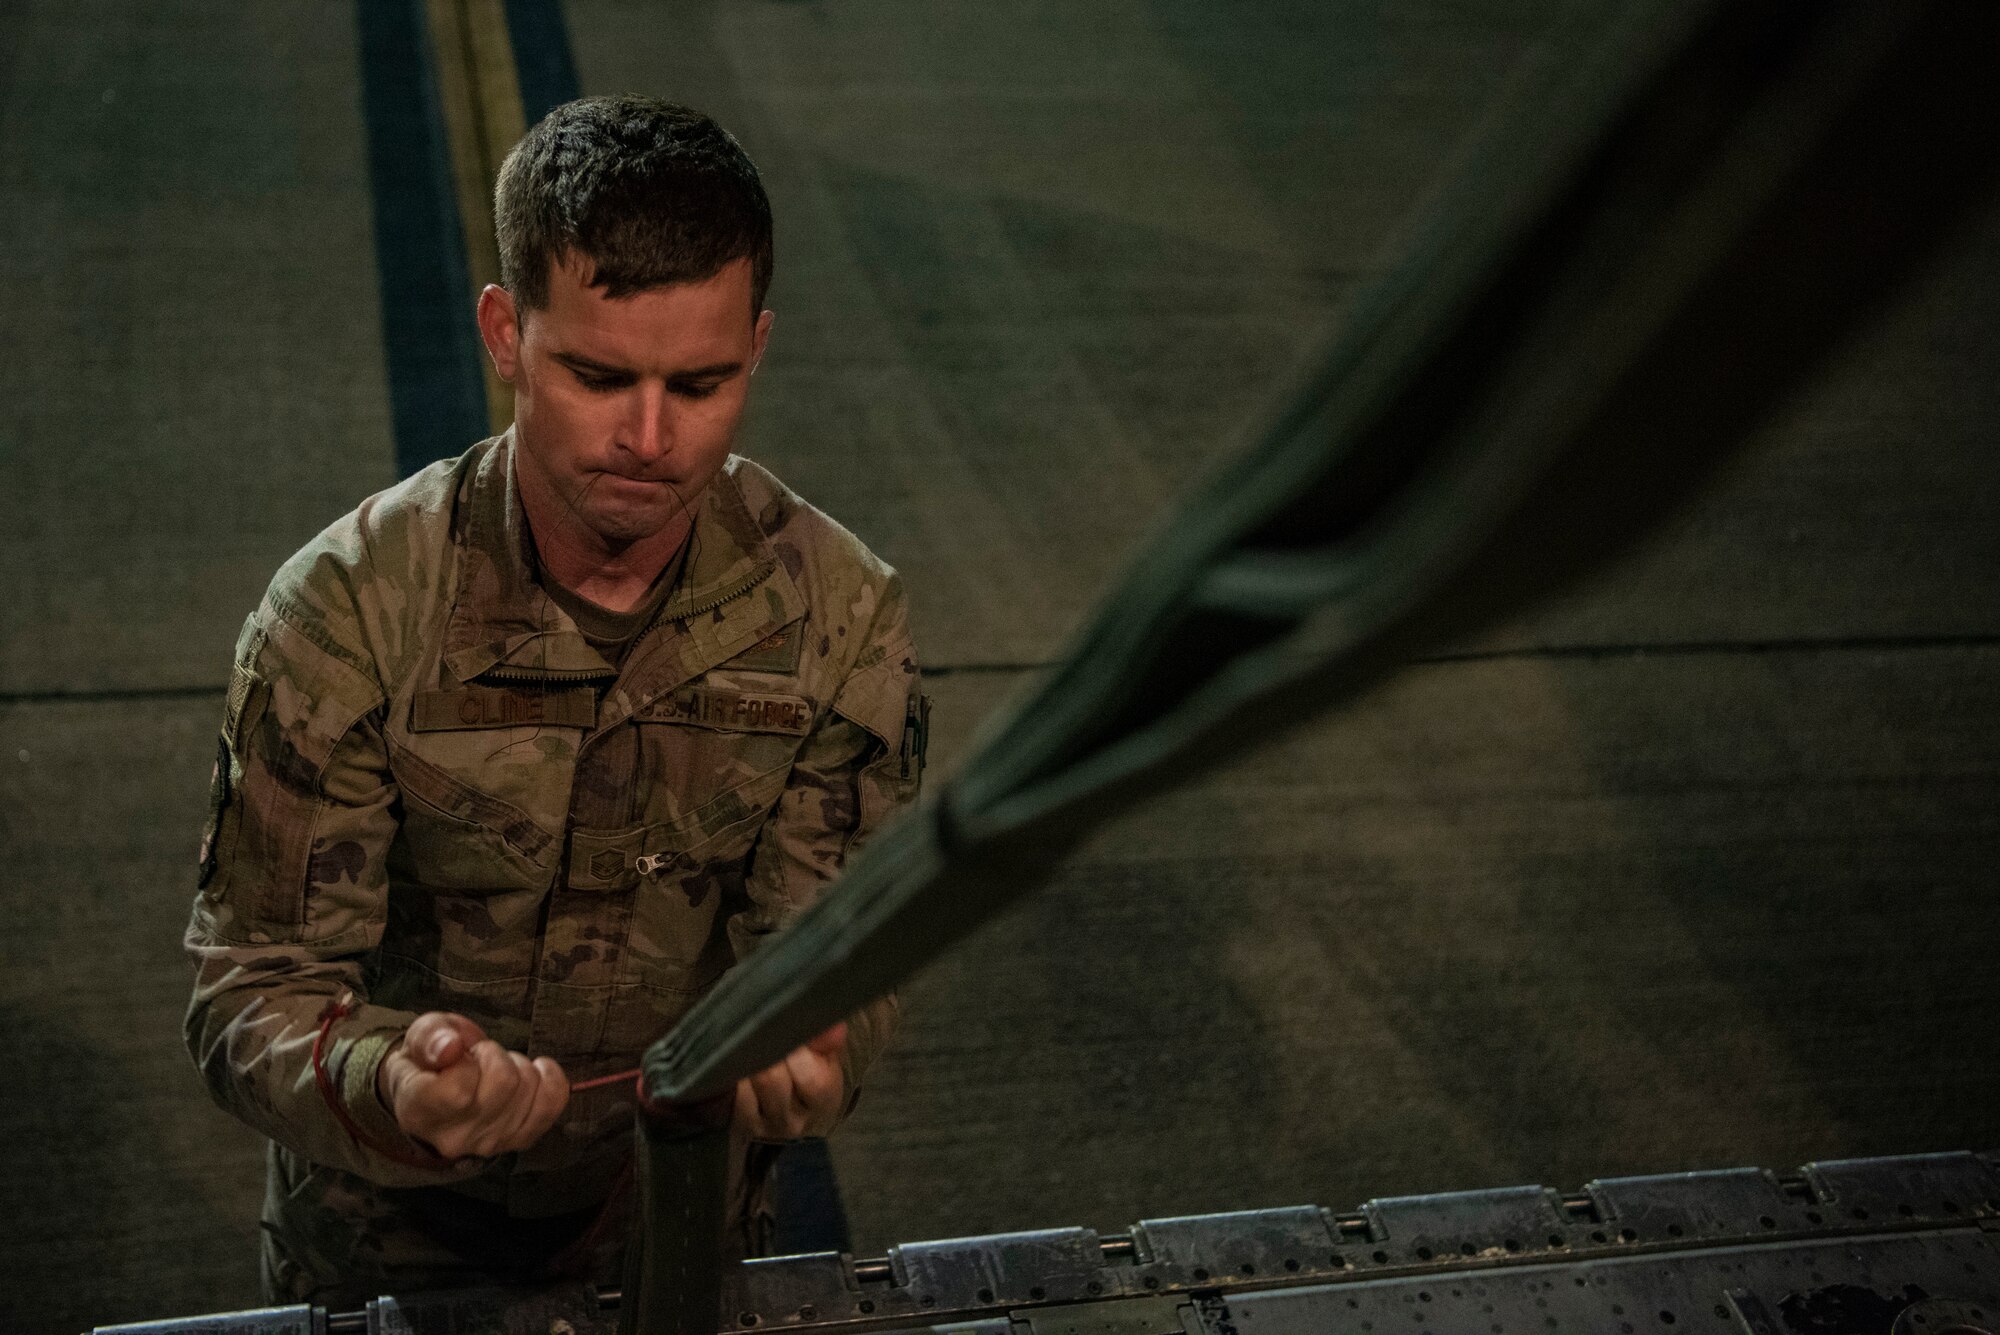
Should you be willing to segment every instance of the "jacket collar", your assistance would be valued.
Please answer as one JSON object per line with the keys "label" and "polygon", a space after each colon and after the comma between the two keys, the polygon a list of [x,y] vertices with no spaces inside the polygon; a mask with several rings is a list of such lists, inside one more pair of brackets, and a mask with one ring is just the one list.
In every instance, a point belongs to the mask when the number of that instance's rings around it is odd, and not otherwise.
{"label": "jacket collar", "polygon": [[[608,682],[621,675],[590,646],[573,621],[540,587],[516,477],[514,436],[511,427],[478,457],[460,494],[458,526],[462,534],[459,575],[443,643],[444,667],[462,683],[487,674],[525,682]],[[621,715],[744,650],[803,613],[803,599],[737,487],[733,457],[706,489],[697,504],[689,555],[678,585],[626,663],[623,678],[606,704]],[[656,632],[664,622],[684,622],[688,634],[667,637]]]}

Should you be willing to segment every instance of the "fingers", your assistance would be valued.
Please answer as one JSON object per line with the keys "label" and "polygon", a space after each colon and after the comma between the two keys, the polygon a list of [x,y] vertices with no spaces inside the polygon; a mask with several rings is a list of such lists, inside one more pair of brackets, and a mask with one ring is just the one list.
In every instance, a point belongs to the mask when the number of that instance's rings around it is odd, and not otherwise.
{"label": "fingers", "polygon": [[474,1046],[468,1057],[479,1069],[479,1085],[476,1099],[462,1125],[467,1147],[462,1152],[484,1156],[491,1153],[490,1145],[503,1124],[512,1118],[514,1103],[526,1076],[532,1076],[526,1057],[505,1048],[491,1040],[484,1040]]}
{"label": "fingers", "polygon": [[540,1072],[526,1057],[489,1040],[476,1045],[471,1055],[481,1074],[478,1097],[468,1116],[457,1126],[459,1154],[488,1158],[511,1148],[510,1136],[521,1124],[539,1092]]}
{"label": "fingers", "polygon": [[560,1064],[549,1058],[530,1059],[484,1037],[478,1026],[464,1017],[435,1011],[413,1022],[400,1048],[384,1064],[399,1063],[390,1085],[390,1108],[402,1129],[448,1159],[490,1156],[531,1147],[555,1124],[568,1103],[569,1081]]}
{"label": "fingers", "polygon": [[753,1139],[784,1140],[828,1133],[836,1124],[845,1094],[845,1080],[838,1058],[845,1041],[844,1026],[836,1026],[838,1034],[831,1030],[787,1055],[783,1060],[737,1083],[734,1118],[738,1129]]}
{"label": "fingers", "polygon": [[752,1077],[752,1083],[757,1095],[763,1123],[770,1131],[773,1139],[792,1139],[802,1134],[803,1111],[797,1103],[792,1079],[786,1063],[781,1062]]}
{"label": "fingers", "polygon": [[800,1133],[793,1125],[802,1120],[793,1115],[789,1075],[781,1063],[743,1079],[737,1083],[733,1123],[738,1131],[753,1140],[783,1140],[795,1138]]}
{"label": "fingers", "polygon": [[806,1046],[814,1052],[831,1057],[838,1057],[847,1048],[848,1028],[845,1021],[840,1021],[807,1042]]}
{"label": "fingers", "polygon": [[477,1097],[465,1116],[451,1129],[457,1154],[488,1157],[531,1146],[547,1125],[536,1126],[537,1114],[546,1110],[554,1095],[544,1091],[549,1063],[532,1061],[487,1039],[476,1045],[470,1055],[480,1074]]}
{"label": "fingers", "polygon": [[483,1030],[468,1017],[448,1012],[430,1012],[419,1016],[406,1031],[403,1048],[413,1063],[423,1070],[442,1071],[458,1061],[485,1037]]}
{"label": "fingers", "polygon": [[516,1061],[521,1084],[512,1103],[495,1121],[486,1138],[476,1143],[475,1153],[488,1156],[531,1147],[552,1127],[566,1106],[568,1098],[568,1081],[559,1064],[546,1057],[530,1061],[519,1054],[509,1054]]}
{"label": "fingers", "polygon": [[533,1062],[541,1077],[537,1095],[517,1135],[518,1142],[513,1148],[528,1149],[553,1127],[565,1109],[569,1098],[570,1082],[561,1065],[552,1058],[540,1057]]}
{"label": "fingers", "polygon": [[798,1135],[821,1136],[830,1133],[838,1122],[845,1100],[845,1074],[839,1059],[839,1047],[827,1056],[814,1048],[798,1049],[787,1057],[786,1064],[791,1076],[794,1103],[802,1110],[804,1124]]}
{"label": "fingers", "polygon": [[418,1064],[414,1054],[403,1058],[392,1085],[390,1108],[400,1128],[449,1159],[464,1153],[454,1132],[473,1116],[478,1105],[481,1073],[477,1062],[460,1060],[441,1071],[431,1071]]}
{"label": "fingers", "polygon": [[468,1047],[462,1030],[449,1022],[455,1018],[439,1011],[420,1016],[386,1055],[377,1071],[377,1091],[404,1131],[423,1138],[430,1123],[461,1115],[471,1108],[478,1084],[477,1066],[460,1061]]}

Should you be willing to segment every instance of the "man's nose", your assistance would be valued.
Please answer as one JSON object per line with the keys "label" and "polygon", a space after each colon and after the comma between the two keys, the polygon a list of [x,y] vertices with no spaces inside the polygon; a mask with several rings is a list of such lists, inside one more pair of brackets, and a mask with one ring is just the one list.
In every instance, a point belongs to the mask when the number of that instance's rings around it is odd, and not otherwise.
{"label": "man's nose", "polygon": [[623,424],[621,447],[642,461],[649,463],[667,455],[672,448],[674,429],[672,404],[663,384],[643,381],[635,386],[631,410]]}

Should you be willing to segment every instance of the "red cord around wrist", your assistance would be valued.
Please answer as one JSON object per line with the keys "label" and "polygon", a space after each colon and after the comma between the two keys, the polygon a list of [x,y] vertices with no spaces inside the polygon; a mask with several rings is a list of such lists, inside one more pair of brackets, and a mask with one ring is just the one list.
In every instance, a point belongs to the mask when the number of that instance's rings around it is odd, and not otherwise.
{"label": "red cord around wrist", "polygon": [[355,1011],[356,1003],[352,990],[344,990],[339,997],[329,1002],[320,1015],[311,1054],[311,1061],[316,1087],[323,1101],[357,1147],[380,1155],[405,1166],[430,1170],[451,1167],[451,1162],[436,1156],[419,1156],[402,1147],[377,1143],[365,1135],[345,1107],[324,1062],[324,1050],[332,1025]]}

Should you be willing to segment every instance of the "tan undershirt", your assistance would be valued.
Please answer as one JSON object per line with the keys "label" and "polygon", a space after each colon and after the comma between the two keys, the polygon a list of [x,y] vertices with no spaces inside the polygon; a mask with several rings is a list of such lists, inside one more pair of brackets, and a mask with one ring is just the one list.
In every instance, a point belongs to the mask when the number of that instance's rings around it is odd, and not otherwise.
{"label": "tan undershirt", "polygon": [[622,669],[624,660],[639,637],[651,624],[678,582],[684,565],[687,547],[684,542],[680,549],[656,578],[638,605],[625,613],[610,610],[559,584],[542,571],[542,584],[551,599],[571,617],[586,640],[613,667]]}

